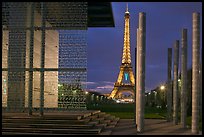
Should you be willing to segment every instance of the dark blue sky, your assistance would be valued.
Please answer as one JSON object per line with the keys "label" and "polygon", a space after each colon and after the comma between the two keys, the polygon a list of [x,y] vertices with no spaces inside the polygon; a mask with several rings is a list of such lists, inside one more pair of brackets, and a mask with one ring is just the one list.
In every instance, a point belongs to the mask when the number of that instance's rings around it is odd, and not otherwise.
{"label": "dark blue sky", "polygon": [[[192,56],[192,12],[200,12],[201,20],[201,31],[202,29],[202,2],[128,2],[128,6],[130,14],[130,38],[131,54],[133,69],[134,67],[135,57],[134,50],[136,43],[136,29],[138,26],[138,18],[139,12],[146,12],[146,72],[145,89],[150,90],[163,83],[167,80],[167,48],[172,48],[175,40],[181,40],[181,32],[182,28],[188,28],[188,68],[191,68]],[[87,89],[94,90],[103,93],[110,93],[113,88],[114,82],[116,82],[119,73],[122,57],[123,40],[124,30],[124,16],[126,8],[126,2],[113,2],[112,5],[113,14],[115,23],[115,27],[111,28],[88,28],[88,68]],[[200,44],[202,48],[202,38]],[[202,30],[201,32],[201,39],[202,37]]]}

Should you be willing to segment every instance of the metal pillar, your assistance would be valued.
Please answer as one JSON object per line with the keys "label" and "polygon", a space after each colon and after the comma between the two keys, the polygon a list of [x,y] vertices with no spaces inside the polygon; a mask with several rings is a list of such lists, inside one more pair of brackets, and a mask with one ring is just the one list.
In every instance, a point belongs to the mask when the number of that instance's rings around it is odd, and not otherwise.
{"label": "metal pillar", "polygon": [[172,83],[171,85],[172,81],[172,73],[171,75],[172,69],[172,48],[168,48],[168,64],[167,69],[168,67],[167,72],[167,78],[168,76],[167,81],[168,82],[167,84],[168,88],[167,86],[167,121],[172,121]]}
{"label": "metal pillar", "polygon": [[138,103],[137,106],[138,110],[137,108],[138,113],[137,130],[139,132],[143,132],[144,128],[144,108],[145,86],[145,57],[146,35],[146,13],[142,12],[140,12],[139,15],[139,30],[138,28],[139,33],[138,38],[139,42],[138,49],[138,65],[137,67],[138,71],[137,75],[138,75],[136,82],[137,80],[138,87],[137,85],[138,99],[139,99],[137,103]]}
{"label": "metal pillar", "polygon": [[28,107],[29,111],[28,114],[31,115],[32,115],[32,99],[33,83],[33,52],[34,46],[33,48],[34,44],[34,7],[35,5],[36,4],[32,3],[28,6],[31,6],[29,7],[31,11],[30,16],[30,61],[29,68],[30,66],[29,77],[29,85],[28,100]]}
{"label": "metal pillar", "polygon": [[41,2],[41,11],[42,23],[41,21],[42,25],[41,23],[42,28],[41,43],[41,69],[40,73],[41,71],[40,76],[40,115],[43,116],[44,112],[44,74],[45,58],[45,24],[46,26],[45,21],[45,15],[44,4],[45,3]]}
{"label": "metal pillar", "polygon": [[139,99],[138,94],[138,75],[139,67],[138,69],[139,64],[139,60],[138,62],[139,56],[138,58],[139,54],[139,49],[138,51],[139,43],[139,30],[137,27],[137,49],[136,53],[137,51],[136,56],[136,69],[137,67],[136,72],[136,77],[135,81],[136,89],[135,87],[136,91],[136,95],[137,99],[136,100],[136,105],[135,103],[136,107],[136,117],[135,115],[136,119],[136,126],[138,123],[138,103]]}
{"label": "metal pillar", "polygon": [[192,133],[197,134],[199,131],[199,101],[198,103],[199,99],[198,97],[199,91],[199,62],[200,44],[200,13],[194,12],[193,15],[193,22],[192,40],[192,127],[191,129]]}
{"label": "metal pillar", "polygon": [[[200,61],[200,69],[199,73],[200,85],[200,100],[199,98],[200,102],[200,118],[202,123],[202,61],[201,59]],[[201,53],[200,56],[202,60],[202,50],[201,49]]]}
{"label": "metal pillar", "polygon": [[137,62],[137,46],[135,49],[135,83],[134,96],[134,123],[137,128],[136,117],[136,107],[137,109],[136,102],[136,80],[137,72],[136,74],[137,68],[137,64],[136,66]]}
{"label": "metal pillar", "polygon": [[[23,2],[19,4],[20,3],[14,2],[10,2],[12,3],[8,3],[8,34],[9,32],[8,39],[8,74],[8,83],[7,88],[8,86],[7,101],[7,110],[11,111],[12,112],[23,112],[25,107],[25,82],[26,52],[26,28],[25,30],[26,22],[26,16],[27,4]],[[21,68],[19,72],[19,69],[16,68]]]}
{"label": "metal pillar", "polygon": [[181,48],[181,124],[183,128],[186,128],[186,124],[187,110],[186,99],[187,101],[186,95],[187,95],[186,91],[187,93],[187,29],[182,29],[182,33]]}
{"label": "metal pillar", "polygon": [[175,44],[174,45],[174,73],[173,88],[173,120],[174,124],[178,124],[178,71],[179,55],[179,40],[176,40]]}

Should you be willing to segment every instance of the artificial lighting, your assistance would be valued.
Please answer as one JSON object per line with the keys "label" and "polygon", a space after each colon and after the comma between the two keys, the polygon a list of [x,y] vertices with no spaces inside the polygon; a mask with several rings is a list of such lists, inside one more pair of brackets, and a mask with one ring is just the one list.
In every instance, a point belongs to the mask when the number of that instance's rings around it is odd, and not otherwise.
{"label": "artificial lighting", "polygon": [[179,82],[182,80],[178,79],[178,83]]}
{"label": "artificial lighting", "polygon": [[164,88],[166,87],[162,85],[160,88],[162,90],[166,89]]}
{"label": "artificial lighting", "polygon": [[86,94],[88,94],[87,90],[85,93]]}

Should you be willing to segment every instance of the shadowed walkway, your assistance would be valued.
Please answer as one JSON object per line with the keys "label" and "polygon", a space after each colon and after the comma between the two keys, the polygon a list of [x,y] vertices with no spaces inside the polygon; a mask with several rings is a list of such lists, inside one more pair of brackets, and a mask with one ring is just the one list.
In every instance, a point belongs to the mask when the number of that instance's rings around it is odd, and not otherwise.
{"label": "shadowed walkway", "polygon": [[[120,119],[120,120],[116,127],[113,129],[112,134],[113,135],[148,135],[192,135],[191,130],[189,129],[182,129],[181,125],[175,125],[171,122],[166,122],[166,120],[160,119],[145,119],[145,128],[143,133],[136,133],[136,130],[133,121],[133,119]],[[198,134],[202,134],[201,132]]]}

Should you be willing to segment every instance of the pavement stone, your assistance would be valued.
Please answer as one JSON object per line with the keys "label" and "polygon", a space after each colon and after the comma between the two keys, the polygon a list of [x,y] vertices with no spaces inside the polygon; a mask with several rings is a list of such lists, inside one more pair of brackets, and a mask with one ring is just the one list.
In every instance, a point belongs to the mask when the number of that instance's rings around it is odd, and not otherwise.
{"label": "pavement stone", "polygon": [[[179,125],[174,125],[173,122],[167,122],[166,120],[162,119],[145,119],[145,127],[143,132],[141,133],[137,132],[134,124],[133,119],[120,119],[118,123],[114,129],[112,131],[111,135],[192,135],[191,130],[192,129],[184,129],[178,124]],[[202,135],[202,132],[200,131],[199,135]]]}

